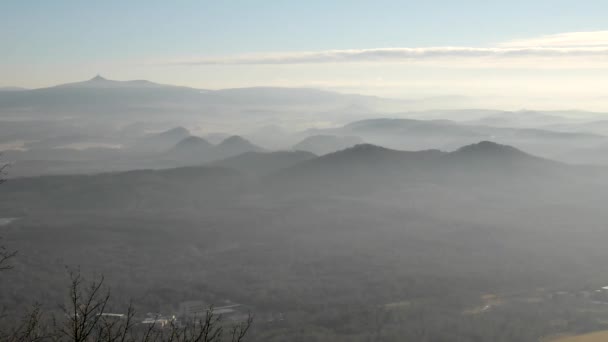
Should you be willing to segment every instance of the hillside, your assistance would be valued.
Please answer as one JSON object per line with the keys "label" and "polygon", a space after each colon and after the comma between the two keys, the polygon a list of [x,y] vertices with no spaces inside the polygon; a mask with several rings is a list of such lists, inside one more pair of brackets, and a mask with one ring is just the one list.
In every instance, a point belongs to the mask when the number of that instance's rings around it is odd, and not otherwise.
{"label": "hillside", "polygon": [[249,151],[244,153],[218,161],[212,162],[211,165],[229,168],[237,170],[242,173],[257,176],[267,175],[289,167],[291,167],[302,162],[316,158],[315,154],[309,152],[299,151],[258,152],[253,151]]}
{"label": "hillside", "polygon": [[[0,292],[0,303],[16,307],[42,297],[46,306],[63,304],[65,264],[104,274],[110,287],[118,288],[119,303],[130,297],[145,312],[169,312],[181,302],[195,299],[215,303],[227,300],[246,305],[259,316],[274,317],[281,313],[283,321],[258,323],[255,332],[262,340],[279,329],[284,336],[299,337],[302,324],[321,330],[331,316],[333,328],[361,334],[368,330],[351,325],[379,312],[431,318],[423,323],[416,320],[388,321],[385,326],[414,341],[431,334],[447,342],[464,327],[487,340],[498,341],[511,317],[524,318],[516,324],[524,340],[544,334],[555,320],[581,320],[580,302],[554,300],[557,291],[605,286],[607,221],[608,181],[605,170],[569,166],[533,156],[515,148],[490,142],[481,142],[448,152],[433,150],[408,152],[366,144],[318,157],[305,152],[245,153],[206,166],[108,173],[84,176],[48,176],[8,180],[0,189],[0,218],[10,218],[2,228],[4,241],[20,251],[17,270],[7,274],[7,291]],[[481,315],[463,314],[481,306],[487,293],[496,294],[502,301]],[[434,335],[435,324],[453,324],[444,335]],[[478,319],[492,324],[490,329],[470,323]],[[416,330],[420,325],[429,329],[429,333]],[[43,273],[45,282],[36,281]]]}
{"label": "hillside", "polygon": [[338,151],[351,147],[358,144],[362,144],[364,142],[361,138],[354,136],[318,135],[315,135],[307,137],[293,146],[294,150],[308,151],[320,155]]}

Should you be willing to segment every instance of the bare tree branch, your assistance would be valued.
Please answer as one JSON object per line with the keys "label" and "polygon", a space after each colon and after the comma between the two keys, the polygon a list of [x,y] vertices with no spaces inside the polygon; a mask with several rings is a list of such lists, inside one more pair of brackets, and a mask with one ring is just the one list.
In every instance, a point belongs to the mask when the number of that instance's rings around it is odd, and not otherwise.
{"label": "bare tree branch", "polygon": [[3,341],[12,342],[35,342],[49,340],[51,336],[48,334],[42,326],[42,312],[39,305],[35,305],[31,311],[22,319],[18,326],[15,327],[11,333],[6,336],[2,336],[0,335]]}
{"label": "bare tree branch", "polygon": [[63,307],[63,315],[52,319],[53,325],[46,324],[41,319],[41,310],[37,305],[10,334],[0,334],[0,340],[10,342],[193,342],[220,342],[225,341],[242,342],[252,323],[253,317],[250,313],[245,321],[230,327],[229,334],[224,335],[226,325],[221,316],[215,313],[213,306],[209,307],[204,316],[197,320],[182,324],[174,319],[157,324],[163,318],[158,315],[144,331],[137,326],[134,306],[130,302],[126,314],[115,314],[105,313],[110,297],[110,292],[104,288],[104,277],[90,282],[85,281],[79,270],[69,271],[70,277],[67,302]]}
{"label": "bare tree branch", "polygon": [[17,255],[17,251],[12,251],[8,250],[5,246],[0,246],[0,271],[12,269],[13,267],[14,266],[9,263],[12,258],[13,258]]}
{"label": "bare tree branch", "polygon": [[232,335],[231,342],[239,342],[243,341],[244,338],[251,326],[253,322],[253,314],[249,313],[246,321],[235,325],[232,329]]}
{"label": "bare tree branch", "polygon": [[[0,246],[0,271],[11,269],[14,267],[9,264],[10,259],[14,258],[17,254],[17,252],[8,250],[5,246]],[[6,177],[6,171],[10,164],[0,164],[0,185],[6,181],[5,175]]]}
{"label": "bare tree branch", "polygon": [[[2,164],[0,164],[0,184],[4,183],[6,180],[7,171],[10,166],[10,164],[6,163]],[[1,157],[1,153],[0,155]]]}

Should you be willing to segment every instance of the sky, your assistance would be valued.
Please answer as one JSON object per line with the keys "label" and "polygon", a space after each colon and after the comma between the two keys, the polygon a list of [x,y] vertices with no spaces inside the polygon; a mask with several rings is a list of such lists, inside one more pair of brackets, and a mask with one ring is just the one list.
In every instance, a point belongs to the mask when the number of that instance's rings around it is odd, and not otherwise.
{"label": "sky", "polygon": [[473,0],[447,1],[413,1],[301,0],[143,1],[67,1],[1,0],[0,5],[0,86],[42,87],[90,78],[97,74],[113,79],[147,79],[152,81],[210,89],[256,86],[311,87],[402,98],[450,95],[514,98],[532,97],[548,99],[567,96],[573,101],[604,101],[603,89],[608,89],[608,2],[548,0],[509,1]]}

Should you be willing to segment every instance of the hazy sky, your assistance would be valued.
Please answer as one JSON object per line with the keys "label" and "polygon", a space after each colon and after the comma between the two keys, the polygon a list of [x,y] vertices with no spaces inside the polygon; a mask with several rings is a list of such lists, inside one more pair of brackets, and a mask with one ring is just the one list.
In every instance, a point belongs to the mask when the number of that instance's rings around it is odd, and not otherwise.
{"label": "hazy sky", "polygon": [[206,88],[217,88],[264,85],[279,86],[310,86],[389,96],[410,97],[435,95],[522,96],[550,97],[554,95],[603,99],[604,89],[608,89],[608,1],[563,1],[557,0],[529,1],[404,1],[273,0],[243,1],[66,1],[2,0],[0,7],[0,86],[39,87],[89,78],[98,73],[112,79],[147,79],[159,82]]}

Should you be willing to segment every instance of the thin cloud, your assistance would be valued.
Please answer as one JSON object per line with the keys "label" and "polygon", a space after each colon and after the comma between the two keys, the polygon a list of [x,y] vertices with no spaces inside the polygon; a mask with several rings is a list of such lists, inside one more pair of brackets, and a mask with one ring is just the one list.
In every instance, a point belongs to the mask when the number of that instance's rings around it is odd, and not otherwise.
{"label": "thin cloud", "polygon": [[170,61],[163,64],[178,65],[280,65],[342,63],[399,63],[468,66],[503,66],[510,67],[533,66],[543,63],[542,67],[608,67],[608,31],[598,31],[596,32],[577,32],[543,36],[536,38],[517,40],[501,43],[493,47],[433,47],[419,48],[411,47],[335,50],[307,52],[251,54],[219,57],[197,57]]}
{"label": "thin cloud", "polygon": [[563,58],[582,57],[605,58],[608,63],[608,47],[556,48],[483,48],[461,47],[434,47],[430,48],[389,48],[346,50],[334,50],[315,52],[287,53],[273,53],[267,54],[234,56],[214,58],[191,58],[167,62],[172,65],[274,65],[297,64],[348,63],[364,63],[387,62],[404,63],[413,62],[446,61],[450,59],[466,60],[471,59],[492,59],[496,61],[528,57],[541,58]]}
{"label": "thin cloud", "polygon": [[498,44],[499,47],[507,48],[540,47],[608,47],[608,31],[590,31],[588,32],[572,32],[539,36],[541,37],[514,40]]}

